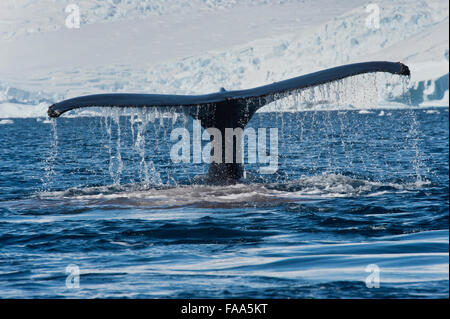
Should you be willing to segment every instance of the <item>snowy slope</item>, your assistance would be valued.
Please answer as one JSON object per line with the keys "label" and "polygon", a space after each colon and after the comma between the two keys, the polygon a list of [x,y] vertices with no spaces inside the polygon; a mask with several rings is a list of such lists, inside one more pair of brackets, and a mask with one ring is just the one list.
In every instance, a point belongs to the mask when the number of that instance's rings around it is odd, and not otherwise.
{"label": "snowy slope", "polygon": [[[187,93],[208,93],[224,87],[230,90],[248,88],[342,64],[370,60],[385,60],[402,61],[411,66],[412,74],[410,89],[413,105],[448,105],[448,3],[444,1],[378,1],[380,12],[380,28],[367,27],[367,1],[358,0],[341,2],[328,0],[310,1],[280,1],[274,2],[258,0],[232,1],[148,1],[147,6],[138,1],[79,1],[81,7],[93,6],[83,15],[81,29],[69,30],[64,27],[65,7],[48,0],[37,2],[22,0],[2,2],[2,15],[8,18],[15,28],[3,23],[0,28],[0,117],[44,116],[48,105],[55,101],[83,94],[110,92]],[[402,90],[396,81],[390,84],[379,97],[379,103],[372,103],[369,107],[384,107],[392,101],[399,102]],[[350,94],[363,78],[369,91],[372,79],[366,77],[350,81],[346,85]],[[35,19],[29,17],[30,9],[47,16]],[[350,104],[354,107],[368,108],[358,100]]]}
{"label": "snowy slope", "polygon": [[[291,4],[300,4],[302,9],[308,9],[314,12],[307,20],[312,19],[319,16],[319,12],[328,9],[321,5],[323,1],[314,6],[312,1],[302,0],[79,0],[75,1],[71,0],[1,0],[0,5],[0,18],[3,23],[0,26],[0,38],[8,39],[23,35],[27,35],[64,29],[64,21],[67,15],[65,11],[66,6],[70,4],[77,4],[81,11],[81,26],[123,20],[132,20],[149,18],[153,19],[164,16],[187,16],[198,13],[214,14],[218,12],[228,16],[229,9],[246,7],[257,12],[251,14],[247,13],[247,17],[257,15],[259,9],[277,6],[276,14]],[[347,4],[341,4],[345,8],[358,2],[349,0]],[[295,10],[294,6],[289,10]]]}

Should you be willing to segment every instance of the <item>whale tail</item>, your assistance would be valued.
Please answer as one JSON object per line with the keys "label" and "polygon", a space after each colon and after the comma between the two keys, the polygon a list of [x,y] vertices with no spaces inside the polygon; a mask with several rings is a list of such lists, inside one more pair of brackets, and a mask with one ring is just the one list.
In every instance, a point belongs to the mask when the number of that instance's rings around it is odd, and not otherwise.
{"label": "whale tail", "polygon": [[[274,101],[295,93],[303,89],[323,84],[359,74],[379,72],[386,72],[399,75],[410,76],[410,71],[407,66],[399,62],[391,62],[379,61],[351,64],[332,68],[247,90],[227,91],[222,88],[219,92],[205,95],[174,95],[152,94],[136,94],[120,93],[89,95],[65,100],[49,107],[48,112],[49,117],[58,117],[68,111],[79,108],[92,107],[182,107],[192,117],[201,121],[201,125],[206,128],[216,127],[225,139],[225,128],[244,128],[258,109]],[[222,163],[211,163],[209,169],[209,180],[220,183],[233,183],[243,176],[243,167],[240,160],[234,156],[231,163],[225,162],[225,141],[222,140]]]}

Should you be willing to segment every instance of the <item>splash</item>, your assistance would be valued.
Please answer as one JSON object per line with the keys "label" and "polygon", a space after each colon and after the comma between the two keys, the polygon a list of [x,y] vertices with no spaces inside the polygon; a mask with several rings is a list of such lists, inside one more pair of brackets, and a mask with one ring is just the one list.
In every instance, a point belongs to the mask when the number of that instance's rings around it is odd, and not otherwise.
{"label": "splash", "polygon": [[[170,127],[179,119],[183,119],[184,123],[187,123],[186,116],[183,112],[179,113],[181,109],[173,107],[151,107],[147,108],[130,108],[126,109],[116,108],[101,108],[103,120],[102,121],[106,136],[104,148],[108,151],[109,175],[114,185],[118,186],[122,184],[122,177],[125,173],[131,176],[131,180],[140,184],[143,189],[152,186],[164,185],[165,183],[176,184],[175,179],[169,176],[171,172],[167,172],[168,176],[164,181],[155,163],[159,161],[158,154],[160,147],[158,138],[152,138],[150,143],[148,140],[155,134],[162,132],[164,135],[162,140],[167,140],[167,133]],[[125,161],[131,162],[126,166]]]}
{"label": "splash", "polygon": [[[151,157],[148,161],[146,158],[146,134],[149,123],[154,123],[159,114],[153,109],[146,110],[142,109],[134,109],[134,114],[131,115],[130,121],[133,140],[133,151],[138,154],[140,158],[138,175],[141,183],[143,183],[145,187],[152,185],[158,185],[162,183],[159,173],[156,169]],[[134,127],[137,126],[136,137],[134,137]]]}
{"label": "splash", "polygon": [[[310,159],[299,163],[306,175],[313,175],[319,173],[335,174],[354,171],[354,166],[362,166],[369,176],[381,180],[389,177],[394,168],[392,154],[396,154],[409,163],[403,167],[413,167],[415,171],[415,180],[420,183],[429,181],[423,179],[423,175],[427,173],[421,150],[419,124],[412,109],[408,77],[381,73],[371,73],[351,77],[298,91],[270,104],[263,108],[263,112],[274,112],[279,113],[289,111],[295,113],[295,121],[288,124],[297,128],[297,135],[300,151],[294,148],[289,149],[281,155],[287,157],[294,155]],[[399,130],[407,133],[401,133],[392,147],[382,142],[390,137],[384,131],[378,131],[380,127],[389,127],[394,131]],[[390,110],[396,108],[407,108],[400,128],[394,127],[391,118],[392,114]],[[379,102],[387,99],[401,101],[402,106],[394,102],[385,109],[377,112],[371,110],[380,109]],[[372,128],[374,122],[379,123],[378,128]],[[372,140],[373,135],[378,138],[379,142]],[[342,155],[346,160],[342,164]],[[356,109],[360,115],[355,116]],[[374,120],[373,116],[377,116],[378,120]],[[280,123],[284,130],[284,122]],[[301,147],[306,144],[306,148]]]}
{"label": "splash", "polygon": [[58,140],[57,123],[56,119],[49,119],[52,128],[51,131],[51,142],[48,154],[47,155],[43,162],[44,170],[44,174],[41,179],[42,185],[42,191],[49,191],[54,185],[55,178],[56,174],[55,168],[58,154]]}
{"label": "splash", "polygon": [[[279,153],[286,161],[284,174],[289,178],[298,178],[298,171],[302,171],[302,176],[315,176],[319,174],[346,174],[360,171],[362,167],[366,177],[382,181],[400,170],[399,166],[393,165],[393,154],[398,154],[402,161],[407,161],[408,167],[414,166],[416,179],[419,183],[427,173],[421,152],[419,124],[412,110],[404,112],[402,124],[394,124],[391,120],[392,110],[369,111],[378,107],[379,94],[386,94],[385,89],[394,87],[385,82],[398,82],[403,91],[402,99],[408,102],[408,78],[382,74],[364,74],[309,88],[291,94],[265,107],[273,111],[268,122],[258,115],[259,121],[258,127],[281,127],[281,132],[287,132],[285,138],[296,140],[300,143],[288,143],[290,148]],[[172,107],[151,107],[147,108],[101,108],[102,130],[106,133],[101,148],[107,150],[106,158],[108,165],[107,174],[112,185],[123,187],[127,183],[137,184],[146,190],[150,187],[166,185],[176,186],[180,183],[173,177],[186,176],[192,178],[193,166],[173,165],[166,156],[170,132],[176,122],[187,127],[191,122],[182,108]],[[383,141],[390,137],[388,131],[379,128],[397,129],[391,125],[401,125],[399,137],[394,140],[392,145],[383,145]],[[288,109],[294,112],[289,117],[283,114]],[[53,174],[49,168],[48,179]]]}
{"label": "splash", "polygon": [[410,122],[407,138],[407,144],[411,149],[413,153],[412,160],[412,164],[414,168],[416,177],[416,184],[421,185],[430,182],[423,176],[430,174],[430,169],[425,165],[424,160],[424,155],[421,150],[420,143],[421,138],[419,130],[420,126],[415,113],[412,109],[412,100],[410,86],[410,77],[406,77],[401,80],[401,84],[403,92],[403,96],[407,103],[410,107],[407,112],[408,121]]}
{"label": "splash", "polygon": [[285,94],[280,94],[281,98],[261,108],[258,112],[287,112],[308,111],[331,110],[348,110],[355,109],[366,110],[380,108],[380,102],[385,101],[402,102],[403,106],[412,105],[404,100],[404,93],[408,83],[404,76],[382,73],[369,73],[358,75],[295,91]]}
{"label": "splash", "polygon": [[[121,174],[123,170],[123,165],[121,151],[121,137],[120,118],[119,114],[120,110],[114,108],[108,109],[102,110],[105,128],[108,136],[108,143],[104,147],[108,150],[109,156],[109,173],[114,185],[120,185],[120,180]],[[116,141],[113,140],[113,128],[114,124],[116,127]]]}

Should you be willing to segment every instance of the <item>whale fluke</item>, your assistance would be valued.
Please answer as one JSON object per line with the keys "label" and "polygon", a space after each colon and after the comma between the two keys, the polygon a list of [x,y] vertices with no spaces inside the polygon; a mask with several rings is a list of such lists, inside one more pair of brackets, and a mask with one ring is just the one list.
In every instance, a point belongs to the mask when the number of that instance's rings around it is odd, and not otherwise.
{"label": "whale fluke", "polygon": [[[215,127],[221,131],[224,138],[224,128],[244,128],[256,111],[263,106],[300,90],[364,73],[385,72],[407,76],[411,75],[408,66],[398,62],[375,61],[351,64],[336,67],[278,82],[246,90],[227,91],[222,87],[219,92],[202,95],[182,95],[148,94],[117,93],[89,95],[68,99],[52,105],[48,110],[48,115],[55,118],[70,110],[88,107],[183,107],[192,117],[201,121],[202,126],[206,128]],[[243,169],[242,164],[236,162],[230,163],[225,163],[225,152],[223,148],[222,153],[223,159],[222,163],[211,163],[209,170],[209,176],[212,181],[221,181],[225,183],[233,183],[242,177]],[[222,147],[226,145],[223,140]]]}

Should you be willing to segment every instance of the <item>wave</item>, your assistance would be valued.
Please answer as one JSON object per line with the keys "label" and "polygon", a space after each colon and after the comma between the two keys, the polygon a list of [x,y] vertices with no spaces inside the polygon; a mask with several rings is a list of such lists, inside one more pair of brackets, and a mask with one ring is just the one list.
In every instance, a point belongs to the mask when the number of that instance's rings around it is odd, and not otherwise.
{"label": "wave", "polygon": [[283,183],[245,183],[224,186],[202,185],[157,186],[151,187],[141,184],[100,186],[75,188],[59,191],[41,192],[34,195],[41,200],[53,199],[75,201],[91,201],[97,203],[136,206],[155,207],[159,206],[170,207],[197,205],[204,207],[242,207],[252,203],[276,205],[280,203],[301,200],[307,198],[330,198],[360,196],[377,196],[391,192],[406,192],[418,189],[431,183],[427,181],[418,181],[406,183],[398,182],[379,182],[337,174],[325,174],[316,176],[306,177]]}

